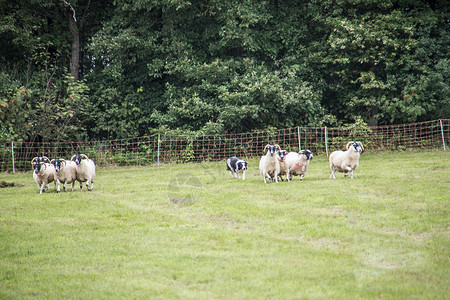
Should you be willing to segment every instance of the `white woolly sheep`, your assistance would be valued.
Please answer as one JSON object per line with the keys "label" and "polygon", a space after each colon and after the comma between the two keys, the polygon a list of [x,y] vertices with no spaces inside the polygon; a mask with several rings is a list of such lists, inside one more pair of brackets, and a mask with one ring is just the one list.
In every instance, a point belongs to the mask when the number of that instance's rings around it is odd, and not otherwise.
{"label": "white woolly sheep", "polygon": [[71,160],[76,162],[77,168],[77,181],[79,181],[80,185],[80,189],[82,189],[82,182],[86,182],[87,189],[90,191],[93,190],[94,183],[94,179],[96,175],[96,168],[95,163],[84,154],[79,154],[81,155],[76,155],[72,156]]}
{"label": "white woolly sheep", "polygon": [[75,182],[77,178],[77,166],[75,162],[70,160],[71,161],[67,161],[64,159],[60,159],[58,160],[54,159],[50,162],[55,166],[56,176],[55,178],[58,184],[57,193],[58,191],[59,194],[60,190],[61,183],[63,183],[63,190],[65,193],[66,189],[66,184],[68,184],[72,183],[72,189],[71,189],[73,192]]}
{"label": "white woolly sheep", "polygon": [[267,155],[262,156],[260,160],[259,165],[260,174],[264,176],[264,182],[267,183],[266,179],[268,178],[273,181],[275,180],[278,184],[278,176],[280,172],[280,164],[277,158],[276,151],[277,148],[281,150],[280,146],[278,145],[273,145],[267,144],[264,149],[263,151],[268,150],[266,154]]}
{"label": "white woolly sheep", "polygon": [[[48,184],[55,180],[55,178],[56,172],[54,166],[49,163],[42,162],[38,163],[34,163],[33,166],[34,171],[33,172],[33,178],[37,184],[40,191],[41,195],[47,185],[47,191],[49,188]],[[56,181],[55,183],[55,190],[56,188]]]}
{"label": "white woolly sheep", "polygon": [[292,177],[298,175],[302,181],[305,175],[311,161],[313,157],[313,153],[309,150],[302,150],[298,152],[289,152],[286,156],[284,160],[285,161],[286,171],[285,169],[287,180],[290,181]]}
{"label": "white woolly sheep", "polygon": [[[31,160],[31,164],[33,169],[33,171],[36,166],[36,164],[45,163],[50,163],[50,159],[48,157],[44,156],[39,156],[41,157],[35,157]],[[47,183],[47,190],[49,189],[49,185]],[[40,168],[39,166],[38,170],[38,172]]]}
{"label": "white woolly sheep", "polygon": [[359,164],[360,153],[364,152],[364,149],[362,143],[358,141],[355,142],[351,141],[346,144],[346,151],[340,151],[342,150],[335,151],[330,154],[329,160],[331,172],[330,179],[335,179],[335,171],[344,172],[346,176],[351,175],[351,179],[353,179],[353,174]]}
{"label": "white woolly sheep", "polygon": [[282,177],[281,176],[286,174],[286,167],[285,158],[288,153],[286,150],[279,150],[277,153],[277,158],[279,162],[280,166],[280,171],[279,176],[282,181],[284,181]]}

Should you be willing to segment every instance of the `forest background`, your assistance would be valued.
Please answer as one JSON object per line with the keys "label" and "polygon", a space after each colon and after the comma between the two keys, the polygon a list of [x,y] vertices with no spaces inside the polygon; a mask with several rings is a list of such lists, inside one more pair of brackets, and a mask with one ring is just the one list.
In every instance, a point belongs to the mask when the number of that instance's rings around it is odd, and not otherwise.
{"label": "forest background", "polygon": [[154,0],[0,0],[0,141],[73,141],[100,140],[141,136],[159,132],[217,134],[244,132],[296,126],[339,126],[350,123],[382,125],[446,118],[450,117],[449,8],[447,1],[401,0],[310,0],[306,1]]}

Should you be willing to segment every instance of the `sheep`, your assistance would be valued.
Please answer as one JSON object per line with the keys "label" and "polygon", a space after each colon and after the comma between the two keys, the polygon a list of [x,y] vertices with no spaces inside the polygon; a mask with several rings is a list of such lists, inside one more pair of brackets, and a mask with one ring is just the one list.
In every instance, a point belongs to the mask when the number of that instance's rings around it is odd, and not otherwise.
{"label": "sheep", "polygon": [[293,178],[291,177],[296,175],[300,176],[300,180],[302,180],[308,168],[310,162],[313,158],[313,153],[309,150],[302,150],[298,152],[289,152],[284,159],[286,167],[286,177],[289,182]]}
{"label": "sheep", "polygon": [[262,156],[259,163],[259,167],[260,173],[264,178],[264,182],[267,183],[266,178],[270,178],[273,182],[275,180],[278,184],[278,175],[280,172],[280,164],[277,158],[276,151],[277,148],[281,150],[280,146],[278,145],[273,145],[267,144],[264,149],[263,151],[268,150],[266,154]]}
{"label": "sheep", "polygon": [[[90,191],[93,190],[94,183],[94,179],[96,175],[96,168],[95,163],[84,154],[79,154],[81,155],[76,155],[72,156],[71,160],[75,162],[77,166],[76,171],[77,175],[77,179],[76,179],[80,184],[80,189],[82,189],[82,182],[86,182],[87,189]],[[91,184],[91,186],[88,185]]]}
{"label": "sheep", "polygon": [[330,179],[335,179],[335,171],[341,172],[345,172],[345,176],[351,175],[351,179],[353,179],[353,174],[355,170],[359,165],[359,161],[360,153],[364,152],[364,149],[362,143],[358,141],[355,142],[351,141],[347,143],[345,152],[340,150],[335,151],[330,154],[329,159],[330,166],[331,172]]}
{"label": "sheep", "polygon": [[45,156],[40,156],[42,157],[34,157],[31,162],[31,163],[34,169],[34,165],[37,163],[46,162],[50,163],[50,159],[49,158]]}
{"label": "sheep", "polygon": [[285,175],[286,173],[286,169],[285,156],[286,156],[288,152],[285,150],[279,150],[277,153],[277,158],[279,162],[280,166],[280,170],[279,177],[282,181],[284,181],[281,175]]}
{"label": "sheep", "polygon": [[[33,168],[34,168],[33,177],[33,178],[37,184],[40,191],[41,195],[47,185],[47,189],[49,189],[49,183],[50,183],[55,180],[56,172],[54,167],[52,164],[44,162],[39,162],[41,163],[34,163]],[[56,180],[55,182],[55,190],[56,188]]]}
{"label": "sheep", "polygon": [[236,178],[240,179],[239,174],[241,171],[242,173],[242,179],[245,180],[245,172],[247,169],[247,162],[234,156],[227,159],[227,169],[234,178]]}
{"label": "sheep", "polygon": [[61,192],[60,187],[62,182],[63,184],[63,191],[66,192],[66,183],[70,184],[71,182],[72,184],[72,189],[71,189],[73,192],[75,182],[77,178],[77,166],[75,162],[73,161],[67,161],[64,159],[54,159],[50,162],[54,165],[56,173],[56,180],[58,184],[57,193]]}
{"label": "sheep", "polygon": [[[50,163],[50,159],[48,157],[44,156],[39,156],[41,157],[34,157],[31,161],[32,168],[34,169],[37,163],[47,162]],[[49,189],[49,185],[47,183],[47,190]]]}

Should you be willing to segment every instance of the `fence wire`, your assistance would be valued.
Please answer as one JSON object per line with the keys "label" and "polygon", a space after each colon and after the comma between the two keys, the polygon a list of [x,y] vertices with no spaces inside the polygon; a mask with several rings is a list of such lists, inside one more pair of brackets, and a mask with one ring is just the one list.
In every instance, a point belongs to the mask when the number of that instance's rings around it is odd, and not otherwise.
{"label": "fence wire", "polygon": [[145,165],[157,163],[215,161],[220,160],[233,156],[248,158],[263,155],[263,149],[267,143],[280,145],[283,150],[296,151],[300,149],[309,149],[316,155],[344,148],[348,141],[361,141],[367,151],[389,150],[424,149],[445,149],[448,145],[450,137],[450,119],[425,122],[386,126],[331,128],[321,127],[295,127],[270,131],[217,135],[180,135],[160,134],[135,138],[101,141],[56,143],[52,142],[16,142],[0,143],[0,171],[23,171],[30,170],[32,157],[45,155],[50,158],[61,158],[70,159],[73,155],[84,153],[94,160],[97,165]]}

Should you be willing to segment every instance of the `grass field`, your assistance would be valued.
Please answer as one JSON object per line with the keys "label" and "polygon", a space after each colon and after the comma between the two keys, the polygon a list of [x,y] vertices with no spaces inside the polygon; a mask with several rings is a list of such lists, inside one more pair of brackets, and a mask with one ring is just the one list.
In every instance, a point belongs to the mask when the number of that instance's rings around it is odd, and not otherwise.
{"label": "grass field", "polygon": [[259,162],[251,159],[246,181],[236,180],[227,173],[224,162],[138,167],[98,168],[94,191],[76,191],[57,194],[52,183],[49,191],[40,195],[30,172],[15,174],[0,173],[0,181],[14,182],[18,187],[0,189],[0,298],[70,298],[93,299],[105,298],[188,299],[296,299],[300,298],[337,299],[381,298],[394,299],[449,299],[450,271],[450,152],[435,151],[434,152],[363,153],[353,181],[339,173],[336,180],[330,180],[327,159],[324,155],[314,157],[304,181],[264,184],[256,169]]}

